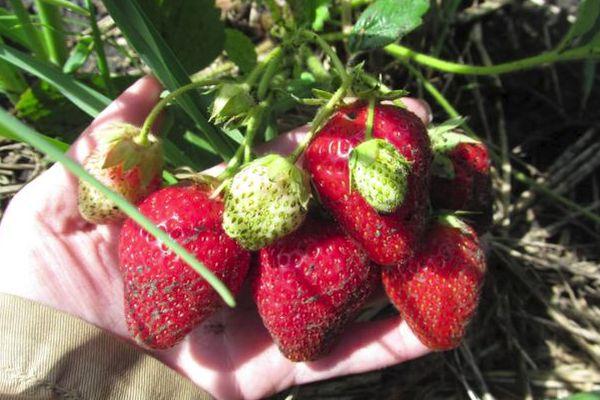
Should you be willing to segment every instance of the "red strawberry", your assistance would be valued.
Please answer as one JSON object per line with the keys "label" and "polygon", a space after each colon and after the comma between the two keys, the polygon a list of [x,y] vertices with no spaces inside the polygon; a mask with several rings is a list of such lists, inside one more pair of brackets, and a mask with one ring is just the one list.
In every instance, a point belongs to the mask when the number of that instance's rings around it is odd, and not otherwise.
{"label": "red strawberry", "polygon": [[[127,323],[131,334],[139,344],[152,348],[162,349],[173,346],[197,325],[222,305],[219,296],[202,277],[162,244],[130,219],[125,222],[121,232],[119,248],[120,263],[125,285],[125,307]],[[221,199],[211,199],[209,191],[198,185],[166,187],[152,194],[140,204],[139,209],[143,214],[168,233],[222,280],[235,295],[240,289],[249,267],[250,254],[226,235],[222,228],[223,205]]]}
{"label": "red strawberry", "polygon": [[405,265],[386,268],[382,273],[384,287],[389,297],[413,331],[425,345],[434,350],[445,350],[458,346],[470,319],[475,312],[486,268],[484,255],[477,236],[473,229],[456,218],[450,216],[441,221],[436,222],[428,232],[425,242],[420,252]]}
{"label": "red strawberry", "polygon": [[468,211],[473,213],[463,216],[471,222],[479,234],[485,233],[492,224],[492,205],[493,201],[492,186],[490,174],[490,160],[487,148],[484,144],[458,132],[443,132],[431,135],[435,156],[432,170],[431,199],[433,207],[439,209]]}
{"label": "red strawberry", "polygon": [[258,269],[253,281],[253,296],[265,325],[284,355],[294,361],[314,360],[325,353],[345,325],[354,319],[377,284],[379,274],[362,249],[333,223],[308,219],[300,229],[260,251]]}
{"label": "red strawberry", "polygon": [[356,102],[337,111],[320,131],[305,153],[305,167],[310,174],[321,201],[330,211],[347,233],[359,242],[373,261],[383,265],[391,265],[406,260],[411,256],[424,228],[428,209],[428,194],[431,153],[430,145],[426,129],[418,117],[405,109],[390,105],[377,105],[375,109],[373,137],[383,139],[391,143],[410,164],[410,170],[407,179],[407,192],[401,206],[389,214],[382,214],[369,205],[357,190],[350,188],[348,158],[351,150],[365,140],[365,124],[368,106],[363,102]]}

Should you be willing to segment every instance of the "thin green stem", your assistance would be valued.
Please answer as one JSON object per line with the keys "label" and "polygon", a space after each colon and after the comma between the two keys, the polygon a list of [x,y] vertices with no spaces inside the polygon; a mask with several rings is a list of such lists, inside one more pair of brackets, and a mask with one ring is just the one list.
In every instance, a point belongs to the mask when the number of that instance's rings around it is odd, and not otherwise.
{"label": "thin green stem", "polygon": [[282,59],[284,54],[280,46],[270,54],[268,58],[263,61],[266,66],[266,69],[259,82],[257,93],[258,100],[263,100],[266,96],[272,80],[274,76],[280,69]]}
{"label": "thin green stem", "polygon": [[86,0],[86,6],[89,12],[89,19],[92,32],[92,36],[94,43],[94,47],[97,57],[97,65],[101,76],[110,96],[114,98],[115,94],[115,89],[110,76],[110,70],[107,61],[104,49],[104,44],[101,37],[101,33],[97,24],[96,17],[96,9],[91,0]]}
{"label": "thin green stem", "polygon": [[395,44],[391,44],[383,48],[387,53],[402,61],[412,60],[420,64],[437,70],[456,74],[475,75],[494,75],[508,73],[531,68],[546,64],[575,60],[595,58],[600,58],[600,50],[588,47],[577,48],[560,53],[553,51],[522,59],[500,64],[485,66],[468,65],[446,61],[417,52],[403,46]]}
{"label": "thin green stem", "polygon": [[34,0],[37,9],[39,18],[42,25],[42,34],[44,38],[45,47],[50,61],[57,65],[62,66],[68,57],[68,50],[66,46],[66,41],[63,32],[64,30],[62,18],[60,11],[55,5],[46,2],[42,0]]}
{"label": "thin green stem", "polygon": [[30,15],[24,6],[21,0],[10,0],[13,11],[17,17],[25,33],[29,47],[36,57],[42,59],[46,59],[46,52],[38,34],[31,21]]}
{"label": "thin green stem", "polygon": [[253,86],[273,59],[279,58],[282,51],[282,48],[279,46],[275,48],[268,54],[265,57],[250,73],[244,81],[248,86]]}
{"label": "thin green stem", "polygon": [[264,112],[270,108],[272,99],[270,98],[262,102],[254,109],[249,118],[246,134],[243,141],[232,158],[229,161],[225,169],[216,179],[223,181],[229,178],[235,174],[242,163],[250,162],[252,145],[264,119]]}
{"label": "thin green stem", "polygon": [[186,92],[208,86],[212,86],[218,84],[219,80],[204,80],[202,81],[196,81],[181,87],[170,93],[158,102],[151,111],[145,120],[139,135],[138,142],[145,146],[148,142],[148,135],[155,121],[165,107],[172,101],[180,95]]}
{"label": "thin green stem", "polygon": [[0,129],[13,132],[21,140],[26,142],[47,155],[52,159],[61,163],[68,170],[80,179],[90,184],[118,206],[123,212],[169,248],[207,281],[230,307],[235,307],[235,300],[229,289],[220,281],[216,275],[200,262],[182,246],[170,237],[167,233],[156,226],[139,211],[136,206],[130,203],[122,196],[109,189],[91,175],[80,165],[42,137],[36,132],[0,108]]}
{"label": "thin green stem", "polygon": [[302,35],[308,39],[318,44],[328,56],[331,60],[336,70],[340,76],[343,82],[348,81],[351,79],[344,65],[331,46],[320,36],[312,32],[308,31],[302,31]]}
{"label": "thin green stem", "polygon": [[370,140],[372,137],[374,121],[375,111],[375,97],[370,97],[368,101],[368,107],[366,123],[365,130],[365,140]]}
{"label": "thin green stem", "polygon": [[315,76],[316,80],[320,82],[328,82],[331,80],[331,76],[324,66],[320,59],[313,52],[313,51],[306,46],[302,46],[301,51],[306,63],[306,65],[311,73]]}
{"label": "thin green stem", "polygon": [[311,128],[301,144],[290,154],[289,159],[291,162],[295,163],[311,142],[316,133],[329,118],[336,108],[338,104],[345,96],[351,84],[351,80],[342,81],[342,84],[325,105],[321,108],[319,110],[311,123]]}

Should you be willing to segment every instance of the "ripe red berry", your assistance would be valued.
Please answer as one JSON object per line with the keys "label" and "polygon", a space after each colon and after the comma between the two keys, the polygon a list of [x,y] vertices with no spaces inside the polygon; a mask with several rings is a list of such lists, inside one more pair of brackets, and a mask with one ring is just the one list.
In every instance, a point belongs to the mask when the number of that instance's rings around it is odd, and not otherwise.
{"label": "ripe red berry", "polygon": [[434,350],[443,350],[457,347],[465,332],[466,327],[476,309],[486,268],[484,255],[475,231],[454,217],[449,217],[443,222],[435,222],[428,232],[422,248],[406,265],[385,268],[382,274],[384,287],[389,297],[413,331],[425,345]]}
{"label": "ripe red berry", "polygon": [[490,160],[487,148],[483,143],[478,142],[459,143],[444,154],[451,162],[451,175],[435,169],[432,174],[431,193],[432,206],[439,209],[469,211],[473,214],[465,214],[465,219],[469,220],[479,234],[485,233],[492,224],[492,208],[493,198],[490,174]]}
{"label": "ripe red berry", "polygon": [[362,249],[333,223],[308,219],[300,229],[260,251],[258,268],[253,281],[253,296],[264,323],[276,343],[284,355],[294,361],[305,361],[314,360],[326,353],[343,328],[355,318],[378,282],[379,274]]}
{"label": "ripe red berry", "polygon": [[[131,335],[138,343],[147,347],[161,349],[173,346],[195,327],[223,304],[220,297],[202,277],[165,246],[130,219],[125,222],[121,232],[119,248],[120,263],[124,282],[124,298],[126,318]],[[250,254],[226,235],[222,228],[223,205],[221,199],[210,199],[208,190],[198,185],[168,187],[153,193],[139,205],[140,211],[182,245],[222,280],[235,295],[240,289],[249,267]]]}
{"label": "ripe red berry", "polygon": [[431,157],[431,150],[426,128],[418,117],[405,109],[390,105],[376,105],[375,110],[373,132],[373,137],[386,140],[394,146],[410,165],[407,177],[406,193],[401,206],[389,214],[380,213],[367,203],[358,191],[351,189],[348,162],[350,151],[365,140],[365,126],[368,106],[363,102],[356,102],[337,111],[320,131],[317,136],[307,149],[305,156],[305,166],[310,175],[321,201],[347,233],[360,243],[372,260],[379,264],[390,265],[407,260],[412,255],[426,224],[429,201],[429,181]]}

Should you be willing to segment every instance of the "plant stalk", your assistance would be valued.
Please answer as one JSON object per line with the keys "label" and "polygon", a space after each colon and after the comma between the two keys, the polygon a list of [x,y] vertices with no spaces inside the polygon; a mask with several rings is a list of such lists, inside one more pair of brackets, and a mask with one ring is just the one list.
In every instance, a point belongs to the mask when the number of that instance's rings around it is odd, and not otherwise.
{"label": "plant stalk", "polygon": [[311,142],[316,133],[329,118],[334,111],[337,105],[345,96],[351,84],[351,80],[342,81],[342,84],[325,105],[321,108],[319,110],[311,123],[311,127],[309,132],[300,145],[290,154],[289,159],[294,164]]}
{"label": "plant stalk", "polygon": [[600,58],[600,51],[587,47],[577,48],[560,53],[553,51],[522,59],[500,64],[485,66],[468,65],[446,61],[417,52],[403,46],[396,44],[391,44],[383,48],[387,53],[402,61],[411,60],[420,64],[437,70],[456,74],[473,75],[494,75],[508,73],[532,68],[551,63],[594,58]]}
{"label": "plant stalk", "polygon": [[186,92],[208,86],[212,86],[218,84],[220,80],[205,80],[201,81],[196,81],[181,87],[170,93],[158,102],[153,108],[145,120],[138,137],[138,143],[142,145],[148,145],[148,136],[154,123],[161,112],[166,106],[180,95]]}

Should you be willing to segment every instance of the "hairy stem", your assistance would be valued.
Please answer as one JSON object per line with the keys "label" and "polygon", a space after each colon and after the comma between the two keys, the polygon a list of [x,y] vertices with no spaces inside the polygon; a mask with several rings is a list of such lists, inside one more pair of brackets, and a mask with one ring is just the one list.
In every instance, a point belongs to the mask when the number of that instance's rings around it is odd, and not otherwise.
{"label": "hairy stem", "polygon": [[142,145],[146,145],[148,142],[148,135],[155,121],[165,107],[176,98],[182,94],[189,91],[204,87],[211,86],[218,84],[219,80],[204,80],[202,81],[196,81],[181,87],[167,95],[156,104],[147,117],[140,132],[138,142]]}
{"label": "hairy stem", "polygon": [[342,82],[342,84],[325,105],[321,108],[319,110],[311,123],[311,127],[309,132],[302,142],[292,153],[289,157],[291,162],[295,163],[300,156],[311,142],[314,136],[335,110],[338,104],[345,96],[349,88],[351,81],[349,80]]}

